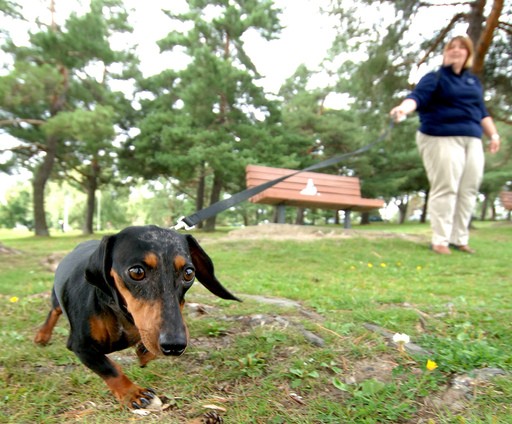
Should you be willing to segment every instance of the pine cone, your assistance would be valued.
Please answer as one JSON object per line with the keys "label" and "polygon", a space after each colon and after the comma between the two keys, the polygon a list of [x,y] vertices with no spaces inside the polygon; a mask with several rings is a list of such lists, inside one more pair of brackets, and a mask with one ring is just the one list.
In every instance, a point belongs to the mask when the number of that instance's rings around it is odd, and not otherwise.
{"label": "pine cone", "polygon": [[205,424],[221,424],[224,422],[222,416],[221,416],[215,411],[209,411],[204,414],[202,418],[201,422]]}

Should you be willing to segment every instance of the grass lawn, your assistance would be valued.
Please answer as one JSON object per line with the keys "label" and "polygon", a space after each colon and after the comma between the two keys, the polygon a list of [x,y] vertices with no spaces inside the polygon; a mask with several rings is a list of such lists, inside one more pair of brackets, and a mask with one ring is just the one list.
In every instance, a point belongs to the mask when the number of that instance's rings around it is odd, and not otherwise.
{"label": "grass lawn", "polygon": [[[142,417],[120,408],[101,379],[85,368],[65,346],[69,327],[65,319],[60,320],[50,345],[44,348],[33,345],[33,335],[49,311],[49,295],[52,284],[51,260],[62,256],[85,238],[77,234],[56,235],[50,238],[36,238],[27,233],[0,230],[0,243],[18,252],[0,254],[0,325],[0,422],[11,423],[110,423],[138,421],[176,423],[222,422],[205,420],[207,415],[221,417],[225,423],[512,423],[512,415],[512,286],[511,282],[512,230],[511,222],[475,223],[470,244],[478,251],[474,256],[455,251],[451,256],[439,256],[428,250],[429,227],[419,224],[400,226],[377,223],[332,236],[332,227],[314,227],[322,233],[296,238],[276,233],[269,237],[229,236],[226,231],[213,234],[193,233],[214,261],[219,281],[245,302],[239,303],[217,299],[197,282],[187,295],[189,306],[185,308],[191,339],[189,348],[181,358],[159,358],[141,370],[131,349],[110,355],[136,384],[154,388],[167,406],[165,410]],[[368,323],[391,333],[406,333],[425,353],[403,351],[380,332],[371,330]]]}

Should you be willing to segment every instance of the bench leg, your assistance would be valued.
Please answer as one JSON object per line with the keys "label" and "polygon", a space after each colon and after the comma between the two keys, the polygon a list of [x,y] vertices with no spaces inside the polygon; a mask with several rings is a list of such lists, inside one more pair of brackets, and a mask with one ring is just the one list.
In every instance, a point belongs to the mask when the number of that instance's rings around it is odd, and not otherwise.
{"label": "bench leg", "polygon": [[277,210],[277,223],[282,224],[284,224],[286,221],[286,208],[284,204],[281,204],[276,206]]}
{"label": "bench leg", "polygon": [[351,228],[351,212],[349,209],[345,209],[344,212],[344,228],[348,229]]}

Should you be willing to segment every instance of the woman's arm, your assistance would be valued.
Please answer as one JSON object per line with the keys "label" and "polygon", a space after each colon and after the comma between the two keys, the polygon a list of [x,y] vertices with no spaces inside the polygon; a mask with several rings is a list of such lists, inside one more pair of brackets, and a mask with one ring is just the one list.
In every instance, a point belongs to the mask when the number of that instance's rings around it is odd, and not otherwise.
{"label": "woman's arm", "polygon": [[481,120],[481,124],[484,132],[486,136],[490,138],[489,151],[491,153],[495,153],[499,151],[501,142],[498,132],[493,120],[491,116],[487,116]]}

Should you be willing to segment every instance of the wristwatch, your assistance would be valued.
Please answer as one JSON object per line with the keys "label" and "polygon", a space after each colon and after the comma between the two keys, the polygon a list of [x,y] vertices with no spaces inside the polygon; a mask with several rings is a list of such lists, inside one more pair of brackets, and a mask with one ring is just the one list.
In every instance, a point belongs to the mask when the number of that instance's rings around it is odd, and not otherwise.
{"label": "wristwatch", "polygon": [[492,140],[500,140],[500,138],[499,134],[495,133],[496,134],[492,134],[490,138]]}

